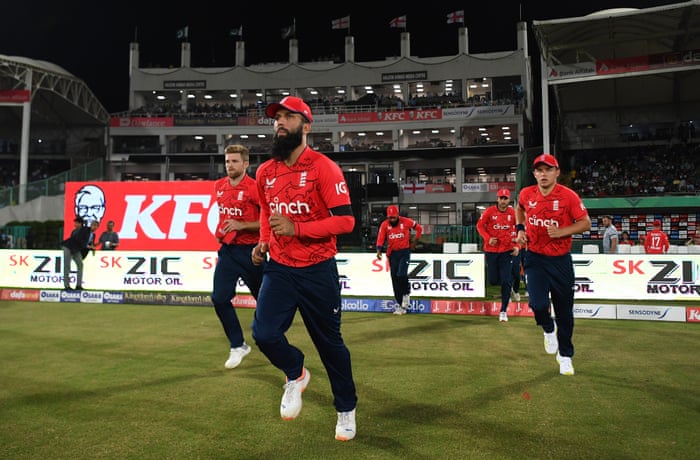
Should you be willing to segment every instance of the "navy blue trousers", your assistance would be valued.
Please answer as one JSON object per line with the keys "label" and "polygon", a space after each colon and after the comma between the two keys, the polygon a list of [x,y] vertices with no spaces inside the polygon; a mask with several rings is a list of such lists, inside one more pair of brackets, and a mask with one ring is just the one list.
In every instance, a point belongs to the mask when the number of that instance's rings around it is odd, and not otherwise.
{"label": "navy blue trousers", "polygon": [[404,295],[410,294],[410,285],[408,275],[408,270],[411,254],[410,249],[394,250],[389,257],[390,267],[390,273],[392,282],[392,286],[396,302],[401,304]]}
{"label": "navy blue trousers", "polygon": [[304,363],[304,353],[289,343],[285,335],[291,325],[298,310],[328,375],[334,400],[334,406],[338,412],[350,411],[356,407],[357,397],[352,371],[350,354],[341,334],[341,301],[339,277],[335,258],[314,265],[300,268],[285,266],[270,259],[266,265],[252,326],[252,334],[258,347],[274,366],[283,371],[290,381],[301,376]]}
{"label": "navy blue trousers", "polygon": [[511,251],[504,252],[486,252],[487,278],[491,285],[501,285],[501,312],[506,312],[509,303],[512,285],[512,274],[513,270],[512,265],[514,258],[511,254]]}
{"label": "navy blue trousers", "polygon": [[550,309],[550,297],[556,319],[558,330],[557,336],[559,345],[559,352],[561,356],[573,357],[574,349],[572,338],[574,327],[574,320],[573,311],[575,278],[572,258],[570,254],[559,256],[547,256],[525,250],[523,258],[527,289],[529,297],[529,306],[532,310],[537,324],[541,326],[545,332],[551,332],[554,328],[554,321],[551,316]]}
{"label": "navy blue trousers", "polygon": [[213,291],[211,297],[214,308],[232,348],[240,347],[244,341],[244,335],[236,312],[232,305],[231,301],[236,294],[236,288],[239,278],[243,280],[255,298],[257,298],[262,281],[263,273],[263,265],[257,266],[252,263],[251,254],[254,245],[229,245],[223,244],[218,251],[218,258],[214,273],[213,284]]}

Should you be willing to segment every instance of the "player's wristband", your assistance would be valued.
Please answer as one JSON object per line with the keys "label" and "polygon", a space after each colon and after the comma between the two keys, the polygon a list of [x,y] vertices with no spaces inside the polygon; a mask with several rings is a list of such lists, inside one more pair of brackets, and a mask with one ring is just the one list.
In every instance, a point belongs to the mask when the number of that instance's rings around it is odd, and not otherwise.
{"label": "player's wristband", "polygon": [[520,223],[522,224],[516,224],[515,229],[516,227],[516,231],[525,231],[525,227],[524,224]]}

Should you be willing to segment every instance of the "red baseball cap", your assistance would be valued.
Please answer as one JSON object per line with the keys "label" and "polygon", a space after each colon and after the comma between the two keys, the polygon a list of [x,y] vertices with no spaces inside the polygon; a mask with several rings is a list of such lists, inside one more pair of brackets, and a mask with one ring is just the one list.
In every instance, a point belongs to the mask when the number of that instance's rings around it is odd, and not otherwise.
{"label": "red baseball cap", "polygon": [[546,166],[554,167],[559,169],[559,165],[557,159],[550,154],[544,153],[535,158],[532,166],[536,166],[541,163],[548,165]]}
{"label": "red baseball cap", "polygon": [[293,113],[297,113],[303,116],[309,123],[313,123],[312,113],[310,107],[300,98],[293,96],[287,96],[278,103],[272,103],[267,106],[265,113],[269,118],[274,118],[278,110],[282,108],[287,110]]}
{"label": "red baseball cap", "polygon": [[396,217],[399,215],[399,211],[398,206],[394,205],[391,205],[387,207],[386,211],[387,217]]}
{"label": "red baseball cap", "polygon": [[497,197],[505,197],[510,198],[511,196],[510,192],[508,189],[504,188],[502,189],[500,189],[497,193]]}
{"label": "red baseball cap", "polygon": [[661,220],[657,220],[659,219],[653,221],[653,226],[656,227],[661,227],[662,225],[662,224]]}

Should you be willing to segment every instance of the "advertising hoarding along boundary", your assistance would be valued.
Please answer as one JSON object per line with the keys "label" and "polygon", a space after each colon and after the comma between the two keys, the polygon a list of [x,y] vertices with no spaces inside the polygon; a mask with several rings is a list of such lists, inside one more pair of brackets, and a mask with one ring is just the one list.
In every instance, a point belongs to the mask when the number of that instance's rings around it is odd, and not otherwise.
{"label": "advertising hoarding along boundary", "polygon": [[[576,301],[602,299],[700,302],[700,254],[629,255],[573,254],[576,279],[574,288]],[[213,251],[118,251],[98,251],[84,260],[84,286],[90,290],[119,291],[191,292],[210,293],[217,254]],[[413,253],[409,269],[412,297],[432,299],[483,299],[486,294],[485,263],[483,253],[433,254]],[[0,283],[5,287],[36,289],[62,289],[62,250],[18,250],[0,250]],[[393,295],[387,259],[377,260],[374,253],[341,253],[336,256],[341,280],[341,292],[344,297],[378,297],[391,299]],[[250,293],[245,285],[239,281],[239,292]]]}
{"label": "advertising hoarding along boundary", "polygon": [[[206,294],[170,292],[131,292],[38,290],[19,288],[0,288],[0,300],[115,304],[185,306],[211,306],[210,297]],[[700,306],[664,306],[621,304],[594,304],[576,303],[574,307],[574,317],[585,319],[620,319],[671,322],[691,322],[700,323]],[[438,314],[472,316],[498,316],[500,312],[500,302],[481,300],[435,300],[413,299],[407,311],[411,314]],[[393,300],[385,299],[353,298],[343,297],[341,307],[343,311],[356,312],[392,313],[396,305]],[[533,315],[526,302],[510,302],[507,311],[509,317],[525,316],[532,317]],[[232,299],[232,306],[239,308],[255,308],[255,299],[250,295],[242,294]]]}

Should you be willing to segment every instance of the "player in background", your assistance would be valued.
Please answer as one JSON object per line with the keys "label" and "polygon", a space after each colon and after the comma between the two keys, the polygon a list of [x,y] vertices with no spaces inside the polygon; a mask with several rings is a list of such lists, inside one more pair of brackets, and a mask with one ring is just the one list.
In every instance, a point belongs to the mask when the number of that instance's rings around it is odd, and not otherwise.
{"label": "player in background", "polygon": [[[405,314],[410,306],[410,284],[408,274],[408,269],[410,261],[411,251],[415,249],[417,241],[421,238],[423,230],[422,226],[412,219],[399,215],[399,208],[395,205],[389,205],[386,211],[387,217],[380,225],[376,241],[377,259],[382,260],[382,250],[386,244],[386,254],[389,260],[393,292],[397,304],[393,313],[397,315]],[[411,238],[411,230],[415,231],[415,237]]]}
{"label": "player in background", "polygon": [[668,252],[670,246],[668,236],[661,230],[662,224],[661,220],[653,220],[653,229],[646,234],[643,243],[646,254],[664,254]]}
{"label": "player in background", "polygon": [[347,442],[356,436],[355,414],[357,399],[350,354],[341,334],[341,287],[335,256],[337,252],[337,235],[351,233],[355,224],[348,188],[342,171],[335,162],[306,145],[313,118],[309,106],[300,98],[288,95],[278,103],[272,103],[266,109],[266,115],[274,119],[272,157],[258,168],[256,177],[261,203],[260,241],[253,251],[252,258],[255,263],[262,263],[269,254],[252,326],[253,336],[258,347],[274,366],[283,371],[286,377],[285,389],[280,406],[281,419],[292,420],[298,416],[302,407],[302,394],[310,381],[310,372],[304,365],[304,353],[288,342],[285,334],[292,324],[298,310],[329,378],[337,419],[334,439]]}
{"label": "player in background", "polygon": [[499,321],[508,322],[507,309],[513,289],[513,264],[517,263],[519,277],[520,255],[520,246],[515,241],[516,235],[515,226],[516,220],[514,207],[510,206],[510,191],[504,188],[497,191],[497,203],[487,208],[477,222],[477,230],[483,239],[483,251],[485,252],[487,269],[487,277],[490,285],[501,285],[501,306],[499,316]]}
{"label": "player in background", "polygon": [[[540,154],[533,162],[536,185],[525,187],[520,191],[516,213],[517,243],[528,249],[522,251],[530,307],[534,313],[535,321],[544,330],[544,345],[546,353],[555,354],[562,375],[574,375],[573,361],[574,347],[572,340],[574,325],[573,309],[575,280],[574,268],[571,255],[572,235],[590,230],[591,222],[587,210],[578,194],[567,187],[557,183],[560,172],[558,161],[551,154]],[[556,319],[550,314],[550,297]]]}
{"label": "player in background", "polygon": [[236,294],[236,289],[239,278],[244,281],[253,296],[257,299],[262,281],[263,264],[254,265],[250,255],[259,239],[260,206],[257,186],[254,179],[247,174],[249,163],[249,149],[242,145],[228,145],[225,150],[225,160],[226,176],[217,180],[214,185],[214,191],[219,213],[219,220],[215,236],[220,245],[213,280],[213,291],[211,297],[215,311],[220,321],[230,345],[230,353],[224,367],[230,369],[237,367],[252,349],[245,341],[241,325],[232,301]]}

